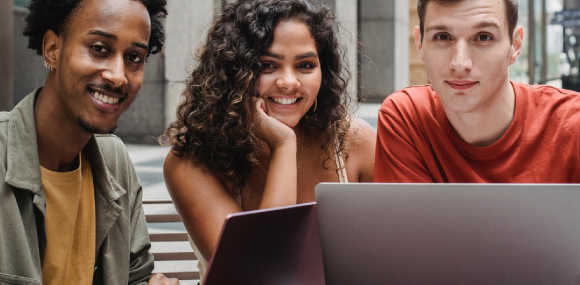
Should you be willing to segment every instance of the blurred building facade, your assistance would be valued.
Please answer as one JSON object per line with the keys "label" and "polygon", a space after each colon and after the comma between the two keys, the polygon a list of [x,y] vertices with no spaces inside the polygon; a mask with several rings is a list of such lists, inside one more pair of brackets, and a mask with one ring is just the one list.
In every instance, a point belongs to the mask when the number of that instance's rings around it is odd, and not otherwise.
{"label": "blurred building facade", "polygon": [[[428,84],[428,79],[424,67],[415,50],[413,34],[413,27],[419,24],[416,8],[417,0],[316,0],[333,8],[340,22],[341,28],[340,40],[345,51],[351,78],[348,91],[353,98],[378,103],[395,91],[409,85]],[[175,117],[175,112],[189,70],[196,65],[195,52],[204,39],[212,19],[221,12],[223,7],[229,0],[168,0],[168,16],[165,22],[166,42],[163,52],[152,56],[147,61],[144,83],[134,103],[120,119],[116,132],[125,142],[153,143]],[[549,25],[556,11],[567,9],[580,9],[580,0],[520,0],[520,22],[525,28],[525,47],[520,60],[510,68],[510,75],[514,80],[532,83],[561,82],[562,77],[578,74],[578,42],[573,45],[564,43],[565,38],[579,33],[578,27],[565,27],[561,25]],[[9,110],[25,96],[44,83],[47,72],[43,65],[43,59],[27,48],[27,40],[22,34],[27,11],[25,7],[30,0],[7,0],[0,3],[0,67],[0,110]],[[575,57],[573,62],[568,54],[571,46]]]}

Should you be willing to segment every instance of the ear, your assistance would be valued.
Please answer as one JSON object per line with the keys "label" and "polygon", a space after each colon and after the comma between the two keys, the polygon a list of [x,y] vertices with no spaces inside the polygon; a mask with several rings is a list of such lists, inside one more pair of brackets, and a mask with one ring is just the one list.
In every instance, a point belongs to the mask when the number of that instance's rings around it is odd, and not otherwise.
{"label": "ear", "polygon": [[425,63],[422,48],[422,38],[419,25],[414,27],[414,32],[415,46],[419,56],[422,62]]}
{"label": "ear", "polygon": [[524,34],[522,26],[517,26],[514,30],[513,36],[513,40],[511,50],[510,61],[509,63],[510,65],[516,62],[520,55],[522,51],[523,43],[523,36]]}
{"label": "ear", "polygon": [[60,41],[59,36],[55,34],[52,30],[47,30],[43,38],[43,54],[44,60],[48,63],[52,65],[55,70],[58,70],[58,66],[60,51],[59,53],[60,47]]}

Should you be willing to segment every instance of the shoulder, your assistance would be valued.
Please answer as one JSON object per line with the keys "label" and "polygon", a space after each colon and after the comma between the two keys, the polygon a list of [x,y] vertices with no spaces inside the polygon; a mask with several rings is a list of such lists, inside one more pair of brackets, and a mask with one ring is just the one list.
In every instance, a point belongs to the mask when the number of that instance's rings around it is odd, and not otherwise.
{"label": "shoulder", "polygon": [[128,153],[125,146],[123,142],[120,138],[115,135],[111,134],[96,134],[94,135],[100,150],[102,153],[105,160],[125,160],[129,159]]}
{"label": "shoulder", "polygon": [[523,83],[515,82],[511,81],[512,85],[514,88],[516,94],[526,94],[530,101],[533,102],[537,101],[546,102],[546,100],[562,100],[576,102],[580,99],[580,93],[570,90],[559,88],[553,86],[543,85],[530,85]]}
{"label": "shoulder", "polygon": [[438,99],[437,95],[430,85],[423,85],[421,86],[411,86],[400,90],[388,96],[383,102],[379,110],[379,115],[396,116],[407,116],[416,114],[420,116],[424,113],[426,113],[430,115],[436,111],[436,103]]}
{"label": "shoulder", "polygon": [[166,157],[163,168],[163,173],[166,184],[170,193],[176,189],[190,188],[188,187],[179,187],[183,184],[190,184],[191,181],[195,181],[199,183],[204,182],[208,182],[220,184],[223,184],[223,178],[215,171],[210,169],[201,163],[195,162],[187,156],[178,156],[171,150]]}
{"label": "shoulder", "polygon": [[531,111],[535,113],[542,113],[550,118],[565,118],[568,120],[572,120],[576,119],[575,122],[580,122],[580,93],[573,91],[545,85],[533,85],[533,86],[521,83],[512,82],[516,95],[523,94],[525,95],[528,102],[528,108],[531,108]]}
{"label": "shoulder", "polygon": [[349,117],[350,122],[350,126],[347,135],[347,141],[349,142],[349,146],[347,151],[349,156],[367,158],[374,155],[376,140],[376,134],[373,128],[365,121],[359,118],[355,117]]}
{"label": "shoulder", "polygon": [[136,173],[126,147],[120,138],[112,134],[95,134],[94,136],[100,152],[107,169],[111,175],[113,175],[117,181],[123,184],[124,182],[137,182]]}
{"label": "shoulder", "polygon": [[349,131],[348,129],[347,138],[350,142],[351,141],[362,143],[366,142],[370,140],[374,141],[376,135],[374,130],[369,123],[360,118],[352,116],[347,118],[350,122]]}

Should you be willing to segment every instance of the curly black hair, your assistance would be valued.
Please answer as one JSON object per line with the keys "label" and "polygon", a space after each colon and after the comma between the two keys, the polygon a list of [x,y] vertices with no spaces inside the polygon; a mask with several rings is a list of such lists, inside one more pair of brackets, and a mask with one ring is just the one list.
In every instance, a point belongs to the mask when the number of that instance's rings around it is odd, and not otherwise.
{"label": "curly black hair", "polygon": [[[59,35],[62,33],[66,34],[67,25],[73,17],[76,10],[80,7],[83,0],[32,0],[28,6],[30,12],[25,19],[26,25],[23,34],[29,38],[28,48],[36,51],[38,55],[42,55],[42,46],[44,36],[48,30],[52,30],[55,34]],[[162,24],[162,20],[167,14],[166,8],[167,0],[131,0],[141,2],[148,10],[151,21],[151,33],[149,41],[149,46],[148,55],[157,53],[161,51],[165,40],[165,32]]]}
{"label": "curly black hair", "polygon": [[189,158],[221,173],[236,185],[244,185],[244,175],[250,173],[257,160],[261,144],[256,132],[260,123],[254,104],[260,96],[256,87],[261,71],[260,56],[273,43],[275,25],[284,20],[295,20],[306,24],[316,44],[322,75],[316,112],[307,112],[299,122],[310,133],[316,134],[324,142],[320,146],[326,155],[323,167],[330,170],[326,165],[334,155],[336,146],[340,152],[348,147],[346,135],[350,126],[349,113],[350,97],[345,91],[350,74],[344,65],[344,55],[339,46],[338,36],[338,25],[331,9],[322,5],[315,5],[307,0],[240,0],[225,7],[224,12],[212,23],[205,43],[198,52],[199,64],[190,74],[184,94],[185,99],[177,108],[177,118],[158,140],[163,145],[171,145],[174,155]]}

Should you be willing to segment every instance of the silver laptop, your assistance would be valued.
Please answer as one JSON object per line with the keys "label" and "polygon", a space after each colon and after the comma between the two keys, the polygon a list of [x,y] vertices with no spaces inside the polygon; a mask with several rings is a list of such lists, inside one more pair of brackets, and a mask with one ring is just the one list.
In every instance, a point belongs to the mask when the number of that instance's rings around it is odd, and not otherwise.
{"label": "silver laptop", "polygon": [[532,185],[502,184],[350,184],[326,183],[315,187],[325,276],[327,284],[554,284],[580,284],[580,185],[539,184]]}
{"label": "silver laptop", "polygon": [[216,249],[210,261],[204,284],[209,285],[240,284],[264,285],[289,284],[320,285],[325,284],[316,210],[316,202],[298,205],[237,213],[228,215],[223,227]]}

